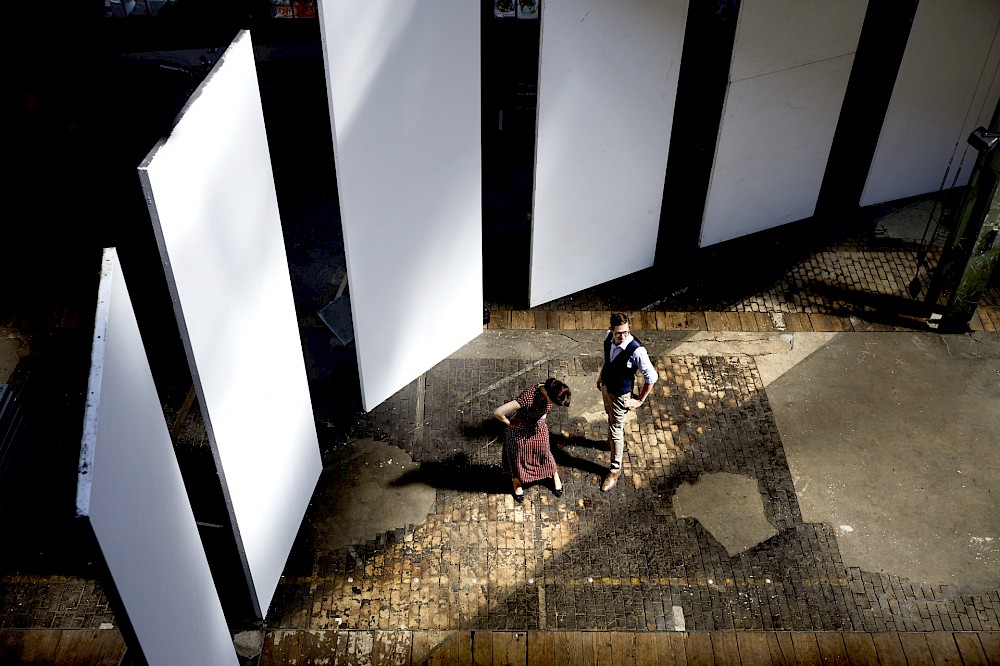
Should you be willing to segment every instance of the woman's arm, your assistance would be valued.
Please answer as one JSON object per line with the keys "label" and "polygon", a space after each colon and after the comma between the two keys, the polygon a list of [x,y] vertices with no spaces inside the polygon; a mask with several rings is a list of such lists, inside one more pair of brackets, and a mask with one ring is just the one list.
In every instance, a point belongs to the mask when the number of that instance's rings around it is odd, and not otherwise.
{"label": "woman's arm", "polygon": [[510,425],[510,421],[509,419],[513,414],[517,412],[520,407],[519,403],[515,400],[513,400],[500,406],[494,412],[494,416],[499,420],[506,425]]}

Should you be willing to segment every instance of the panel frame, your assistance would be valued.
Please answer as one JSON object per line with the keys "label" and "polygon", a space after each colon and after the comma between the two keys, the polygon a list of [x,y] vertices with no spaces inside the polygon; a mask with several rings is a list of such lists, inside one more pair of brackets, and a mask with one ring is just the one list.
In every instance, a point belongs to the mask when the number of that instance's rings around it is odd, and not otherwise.
{"label": "panel frame", "polygon": [[180,113],[170,136],[157,144],[138,168],[178,323],[236,542],[238,554],[256,616],[262,620],[272,599],[322,468],[318,441],[284,245],[250,34],[241,30]]}

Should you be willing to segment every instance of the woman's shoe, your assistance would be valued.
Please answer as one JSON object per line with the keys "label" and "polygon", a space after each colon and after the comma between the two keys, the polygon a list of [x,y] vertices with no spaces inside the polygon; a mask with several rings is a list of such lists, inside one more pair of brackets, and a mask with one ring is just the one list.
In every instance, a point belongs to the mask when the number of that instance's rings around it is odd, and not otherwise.
{"label": "woman's shoe", "polygon": [[564,489],[564,487],[562,487],[556,488],[553,482],[553,493],[556,498],[558,498],[562,497]]}
{"label": "woman's shoe", "polygon": [[523,503],[524,499],[524,496],[523,491],[521,494],[513,493],[512,492],[515,502],[519,503]]}

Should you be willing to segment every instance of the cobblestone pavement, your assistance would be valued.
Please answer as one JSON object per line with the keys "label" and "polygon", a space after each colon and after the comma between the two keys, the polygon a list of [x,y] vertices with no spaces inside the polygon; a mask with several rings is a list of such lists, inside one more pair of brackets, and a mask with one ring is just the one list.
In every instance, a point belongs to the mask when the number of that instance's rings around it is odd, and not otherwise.
{"label": "cobblestone pavement", "polygon": [[[895,576],[844,567],[831,525],[803,523],[785,456],[760,376],[751,357],[672,356],[655,352],[672,336],[649,332],[645,337],[661,376],[646,406],[626,425],[627,451],[623,478],[612,492],[601,493],[597,485],[609,461],[604,418],[582,387],[592,387],[599,366],[594,344],[568,334],[564,345],[539,362],[515,358],[449,358],[358,422],[354,437],[373,437],[401,448],[422,466],[418,481],[437,487],[437,497],[426,523],[400,526],[360,545],[325,551],[313,525],[330,507],[314,502],[266,622],[274,629],[439,629],[696,630],[757,629],[885,631],[1000,630],[1000,590],[965,597],[949,586],[927,586]],[[558,500],[544,483],[529,487],[523,505],[514,504],[500,467],[499,427],[491,418],[492,410],[528,385],[550,376],[564,378],[584,405],[549,415],[550,429],[566,491]],[[777,535],[733,557],[697,520],[677,518],[672,503],[677,487],[718,471],[754,479],[762,495],[765,515]]]}

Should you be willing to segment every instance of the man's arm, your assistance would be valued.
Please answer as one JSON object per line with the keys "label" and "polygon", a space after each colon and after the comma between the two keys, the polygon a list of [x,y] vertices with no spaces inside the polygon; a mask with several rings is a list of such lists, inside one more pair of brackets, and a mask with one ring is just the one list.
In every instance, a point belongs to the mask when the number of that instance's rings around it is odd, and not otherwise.
{"label": "man's arm", "polygon": [[633,356],[637,363],[645,381],[640,391],[638,398],[630,398],[626,405],[628,409],[635,409],[642,405],[652,389],[652,387],[658,378],[658,374],[650,361],[645,347],[638,347]]}

